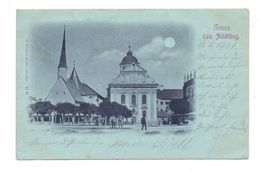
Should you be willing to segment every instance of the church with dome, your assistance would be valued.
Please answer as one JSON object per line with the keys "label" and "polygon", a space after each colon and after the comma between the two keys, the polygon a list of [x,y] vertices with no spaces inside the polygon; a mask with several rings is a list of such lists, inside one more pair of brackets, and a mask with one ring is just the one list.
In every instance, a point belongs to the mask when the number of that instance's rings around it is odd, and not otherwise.
{"label": "church with dome", "polygon": [[108,99],[112,102],[116,102],[125,106],[132,111],[133,116],[135,123],[140,123],[142,116],[144,115],[146,116],[146,120],[148,124],[157,125],[157,93],[158,85],[155,80],[148,75],[146,69],[142,68],[137,58],[133,54],[133,53],[129,44],[129,50],[119,65],[119,73],[108,85],[107,91],[108,93]]}

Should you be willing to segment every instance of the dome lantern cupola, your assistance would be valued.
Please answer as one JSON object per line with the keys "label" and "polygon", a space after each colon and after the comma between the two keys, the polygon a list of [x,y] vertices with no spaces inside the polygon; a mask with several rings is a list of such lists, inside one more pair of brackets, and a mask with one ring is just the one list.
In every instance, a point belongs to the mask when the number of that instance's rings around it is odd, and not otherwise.
{"label": "dome lantern cupola", "polygon": [[139,64],[138,59],[137,58],[133,56],[133,54],[131,50],[131,46],[129,44],[129,49],[127,53],[127,56],[124,57],[121,62],[120,65],[125,65],[135,63],[135,64]]}
{"label": "dome lantern cupola", "polygon": [[127,56],[132,56],[133,54],[131,50],[131,46],[130,45],[128,46],[129,50],[127,53]]}

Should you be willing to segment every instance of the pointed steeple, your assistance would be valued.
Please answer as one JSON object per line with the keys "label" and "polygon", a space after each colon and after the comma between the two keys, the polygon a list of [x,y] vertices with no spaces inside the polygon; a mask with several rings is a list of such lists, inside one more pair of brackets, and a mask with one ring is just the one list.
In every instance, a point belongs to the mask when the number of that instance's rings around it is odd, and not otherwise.
{"label": "pointed steeple", "polygon": [[67,70],[66,57],[66,47],[65,36],[66,35],[65,32],[66,27],[65,29],[66,26],[64,26],[63,40],[61,52],[59,66],[58,64],[58,68],[66,68]]}
{"label": "pointed steeple", "polygon": [[73,66],[74,66],[71,74],[69,79],[74,81],[77,87],[79,88],[81,82],[80,81],[78,75],[76,71],[75,65],[75,61],[73,61]]}

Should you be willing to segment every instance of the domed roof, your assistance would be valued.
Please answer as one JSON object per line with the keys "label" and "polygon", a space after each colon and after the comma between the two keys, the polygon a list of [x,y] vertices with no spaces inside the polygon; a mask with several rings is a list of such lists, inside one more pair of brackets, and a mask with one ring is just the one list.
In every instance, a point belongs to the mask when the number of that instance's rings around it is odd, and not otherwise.
{"label": "domed roof", "polygon": [[127,52],[127,56],[124,57],[121,62],[120,65],[132,64],[134,61],[134,63],[139,64],[138,60],[135,56],[134,58],[132,51],[130,49],[130,45],[129,47],[129,51]]}

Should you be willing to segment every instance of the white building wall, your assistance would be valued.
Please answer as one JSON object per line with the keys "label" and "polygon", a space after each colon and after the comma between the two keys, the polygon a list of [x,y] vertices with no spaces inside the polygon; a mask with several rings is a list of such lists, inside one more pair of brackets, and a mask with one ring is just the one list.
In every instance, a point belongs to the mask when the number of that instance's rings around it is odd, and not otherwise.
{"label": "white building wall", "polygon": [[[110,97],[110,101],[113,102],[115,102],[117,98],[116,95],[117,94],[111,93]],[[111,89],[111,92],[115,91],[113,90],[115,89]]]}
{"label": "white building wall", "polygon": [[69,103],[75,104],[75,102],[69,91],[67,87],[62,79],[63,78],[59,78],[53,87],[51,91],[48,96],[47,95],[46,101],[50,101],[52,104],[56,105],[58,103],[68,102]]}
{"label": "white building wall", "polygon": [[103,101],[97,97],[99,96],[82,96],[83,99],[86,103],[93,104],[97,106]]}
{"label": "white building wall", "polygon": [[126,93],[125,96],[125,105],[128,106],[126,107],[130,109],[130,94]]}
{"label": "white building wall", "polygon": [[[166,103],[170,103],[172,101],[170,100],[166,100],[156,99],[158,100],[158,104],[157,105],[158,111],[166,111],[167,106],[169,109],[169,105]],[[161,106],[161,101],[163,103]]]}
{"label": "white building wall", "polygon": [[138,112],[137,115],[137,123],[140,124],[141,122],[142,114],[141,101],[141,95],[139,94],[137,95],[138,99],[138,103],[137,106],[138,104],[137,109],[138,109],[137,112]]}
{"label": "white building wall", "polygon": [[147,116],[148,116],[147,120],[150,121],[151,121],[151,116],[153,115],[151,109],[151,99],[150,95],[151,97],[150,93],[148,93],[146,98],[147,100],[146,99],[147,103]]}
{"label": "white building wall", "polygon": [[121,104],[121,94],[117,94],[117,97],[116,102],[120,104]]}
{"label": "white building wall", "polygon": [[[146,112],[146,119],[148,124],[157,124],[157,114],[156,89],[152,88],[111,88],[111,92],[110,101],[112,102],[116,102],[120,104],[121,104],[121,95],[125,95],[125,104],[122,105],[126,105],[128,109],[132,111],[134,108],[136,112],[136,119],[138,124],[140,124],[142,116],[144,109]],[[132,95],[136,95],[136,106],[132,106]],[[142,103],[142,96],[146,94],[146,103],[144,106]]]}

